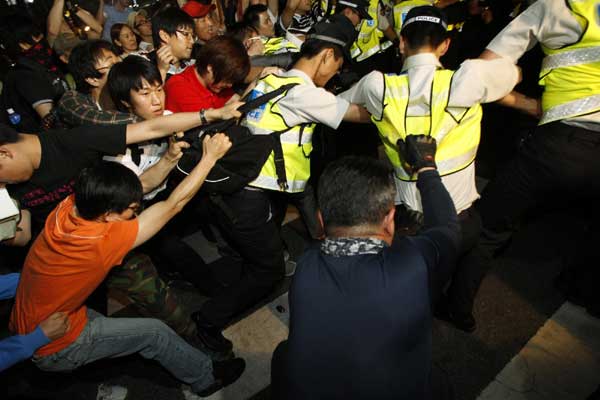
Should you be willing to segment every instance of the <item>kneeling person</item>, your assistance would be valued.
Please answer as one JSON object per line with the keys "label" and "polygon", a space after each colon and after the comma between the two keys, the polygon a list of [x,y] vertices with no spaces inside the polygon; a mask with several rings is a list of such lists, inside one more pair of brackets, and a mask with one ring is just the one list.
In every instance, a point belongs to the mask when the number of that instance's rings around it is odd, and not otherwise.
{"label": "kneeling person", "polygon": [[190,385],[193,391],[206,396],[238,378],[244,368],[244,360],[236,359],[222,363],[214,362],[205,354],[190,346],[162,322],[152,319],[107,318],[84,306],[86,299],[104,279],[112,267],[121,263],[126,254],[149,239],[183,208],[197,192],[216,161],[224,155],[231,145],[227,137],[220,134],[204,141],[205,149],[202,159],[192,172],[172,193],[166,201],[156,203],[135,217],[142,198],[142,189],[139,179],[124,166],[114,163],[104,163],[82,171],[76,183],[74,193],[59,204],[49,216],[43,231],[32,246],[25,262],[10,322],[11,331],[26,335],[48,316],[59,311],[68,313],[70,328],[64,336],[39,349],[33,359],[40,369],[52,371],[68,371],[100,359],[138,353],[144,357],[157,360],[178,379]]}

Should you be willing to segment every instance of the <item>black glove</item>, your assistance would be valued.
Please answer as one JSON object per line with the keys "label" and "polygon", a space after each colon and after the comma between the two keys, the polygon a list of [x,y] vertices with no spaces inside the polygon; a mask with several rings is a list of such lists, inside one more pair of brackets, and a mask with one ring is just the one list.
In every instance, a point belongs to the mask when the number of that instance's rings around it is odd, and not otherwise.
{"label": "black glove", "polygon": [[407,135],[406,140],[399,139],[397,142],[399,153],[403,161],[408,164],[408,168],[404,166],[405,169],[410,175],[425,167],[437,168],[435,161],[435,155],[437,147],[436,141],[433,137],[426,135]]}

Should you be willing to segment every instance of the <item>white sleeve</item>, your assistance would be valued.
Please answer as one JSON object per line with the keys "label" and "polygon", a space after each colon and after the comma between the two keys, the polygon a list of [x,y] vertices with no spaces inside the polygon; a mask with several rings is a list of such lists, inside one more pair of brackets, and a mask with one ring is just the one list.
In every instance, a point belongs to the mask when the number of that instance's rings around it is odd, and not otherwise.
{"label": "white sleeve", "polygon": [[337,96],[346,100],[351,103],[360,105],[364,107],[376,118],[380,118],[382,111],[382,101],[384,93],[384,78],[382,72],[374,71],[365,76],[351,88],[340,94]]}
{"label": "white sleeve", "polygon": [[509,94],[518,82],[519,76],[519,69],[508,59],[501,58],[493,60],[468,60],[462,63],[460,67],[455,73],[453,77],[450,92],[449,107],[469,107],[477,103],[485,103],[495,101]]}
{"label": "white sleeve", "polygon": [[538,41],[551,48],[558,48],[576,42],[582,32],[579,24],[567,8],[564,1],[550,0],[538,0],[517,17],[507,26],[488,44],[487,48],[500,56],[508,58],[515,62],[527,51],[531,49]]}
{"label": "white sleeve", "polygon": [[324,89],[306,85],[299,85],[289,90],[288,94],[278,102],[282,115],[288,126],[292,126],[304,123],[321,123],[335,129],[339,126],[349,106],[349,102],[344,99],[337,97]]}

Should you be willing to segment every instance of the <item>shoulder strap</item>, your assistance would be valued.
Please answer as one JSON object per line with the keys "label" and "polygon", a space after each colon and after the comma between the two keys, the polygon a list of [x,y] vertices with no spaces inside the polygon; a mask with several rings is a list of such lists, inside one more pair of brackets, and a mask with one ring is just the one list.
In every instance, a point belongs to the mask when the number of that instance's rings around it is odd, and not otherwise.
{"label": "shoulder strap", "polygon": [[[184,135],[183,140],[190,142],[197,138],[201,135],[206,133],[210,134],[223,131],[235,124],[236,120],[234,119],[230,119],[228,120],[220,121],[194,128],[185,132]],[[269,101],[287,91],[299,83],[288,83],[274,90],[247,102],[238,109],[243,114],[245,114],[269,102]],[[242,100],[246,100],[248,96],[247,94]]]}

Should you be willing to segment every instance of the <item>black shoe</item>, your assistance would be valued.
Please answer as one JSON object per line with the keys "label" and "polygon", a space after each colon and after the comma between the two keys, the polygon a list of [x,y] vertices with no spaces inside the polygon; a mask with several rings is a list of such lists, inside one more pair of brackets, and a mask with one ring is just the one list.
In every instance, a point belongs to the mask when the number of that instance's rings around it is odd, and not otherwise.
{"label": "black shoe", "polygon": [[446,321],[458,329],[463,331],[467,333],[473,333],[476,329],[476,322],[472,314],[473,313],[453,313],[448,306],[446,302],[440,301],[435,308],[434,317],[440,320]]}
{"label": "black shoe", "polygon": [[225,338],[222,334],[221,329],[210,324],[205,321],[200,312],[194,312],[191,316],[192,320],[196,323],[197,331],[197,336],[204,345],[207,348],[218,353],[226,353],[231,352],[233,346],[231,341]]}
{"label": "black shoe", "polygon": [[206,397],[227,386],[234,382],[241,376],[245,369],[245,361],[241,358],[235,358],[235,359],[224,361],[212,361],[213,375],[215,379],[215,382],[205,389],[196,393],[199,397]]}

